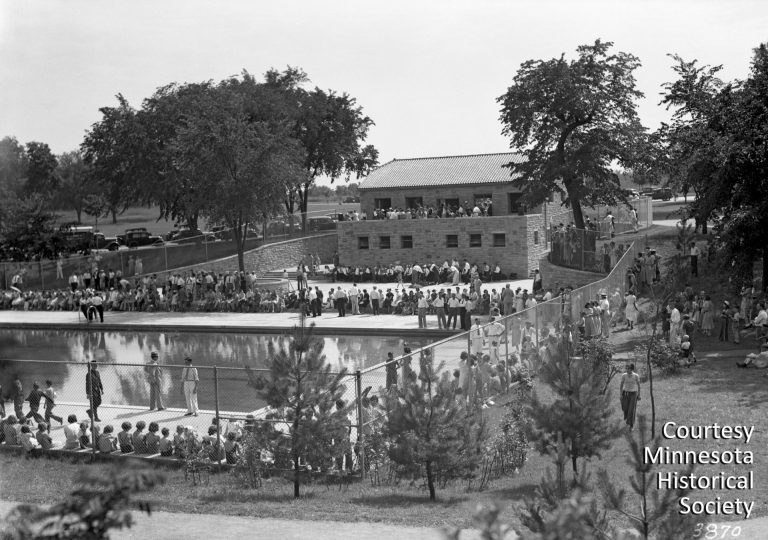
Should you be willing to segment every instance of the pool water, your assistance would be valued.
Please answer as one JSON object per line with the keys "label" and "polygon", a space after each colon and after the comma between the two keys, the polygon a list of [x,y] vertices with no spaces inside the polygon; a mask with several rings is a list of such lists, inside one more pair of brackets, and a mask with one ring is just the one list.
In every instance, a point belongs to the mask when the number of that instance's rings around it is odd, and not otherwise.
{"label": "pool water", "polygon": [[[162,385],[167,407],[183,407],[181,392],[181,367],[186,356],[191,357],[199,370],[201,388],[199,394],[200,408],[214,409],[213,370],[206,367],[218,366],[218,391],[220,409],[230,411],[251,411],[264,404],[248,386],[247,372],[228,368],[266,368],[269,355],[269,343],[276,344],[281,336],[271,335],[192,332],[149,332],[26,330],[7,330],[0,330],[0,380],[3,396],[9,395],[14,375],[19,374],[26,394],[31,390],[33,381],[38,381],[42,387],[46,379],[51,379],[61,402],[84,402],[86,363],[91,360],[98,361],[104,388],[104,404],[148,406],[149,394],[147,373],[141,365],[148,363],[152,350],[159,353],[160,363],[180,367],[163,369]],[[333,370],[346,369],[353,372],[385,361],[388,351],[400,354],[406,340],[396,337],[342,336],[338,337],[318,336],[324,343],[324,353]],[[408,340],[408,345],[415,349],[431,342],[428,338]]]}

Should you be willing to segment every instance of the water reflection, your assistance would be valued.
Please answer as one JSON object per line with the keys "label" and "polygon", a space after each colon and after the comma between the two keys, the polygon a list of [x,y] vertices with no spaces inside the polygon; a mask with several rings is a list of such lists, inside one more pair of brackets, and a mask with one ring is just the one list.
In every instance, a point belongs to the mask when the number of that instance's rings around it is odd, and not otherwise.
{"label": "water reflection", "polygon": [[[149,406],[149,388],[146,371],[140,366],[126,366],[122,364],[146,364],[152,350],[158,351],[161,363],[174,365],[164,369],[162,388],[169,407],[183,407],[180,383],[183,358],[191,356],[199,370],[201,388],[199,400],[202,409],[214,409],[213,370],[204,366],[219,366],[219,404],[224,411],[251,411],[261,406],[253,391],[247,388],[247,375],[241,370],[226,369],[247,366],[262,368],[266,366],[268,344],[279,337],[275,335],[152,332],[148,333],[102,331],[0,330],[0,380],[4,395],[8,393],[15,373],[19,373],[26,393],[30,390],[33,381],[52,380],[62,402],[84,402],[86,362],[94,359],[101,364],[102,380],[105,388],[104,403],[126,405]],[[326,358],[335,370],[344,367],[351,371],[374,365],[384,360],[388,351],[401,352],[404,339],[390,337],[341,336],[324,338]],[[432,340],[421,339],[408,340],[411,347],[421,347]],[[70,362],[72,364],[42,363],[51,360]]]}

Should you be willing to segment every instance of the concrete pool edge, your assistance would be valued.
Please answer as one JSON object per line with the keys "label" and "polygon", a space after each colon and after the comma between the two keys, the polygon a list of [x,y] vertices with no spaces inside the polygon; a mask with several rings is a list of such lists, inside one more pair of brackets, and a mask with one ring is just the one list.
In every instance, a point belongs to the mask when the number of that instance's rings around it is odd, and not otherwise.
{"label": "concrete pool edge", "polygon": [[[196,333],[279,334],[283,334],[290,331],[294,326],[265,326],[234,324],[222,325],[174,324],[103,323],[88,325],[80,323],[4,322],[0,324],[0,329],[17,330],[72,330],[81,332],[106,331],[151,332]],[[419,329],[410,329],[386,327],[373,327],[365,326],[355,327],[315,326],[315,334],[319,336],[332,336],[411,337],[448,338],[463,331],[453,330],[448,331],[435,328]]]}

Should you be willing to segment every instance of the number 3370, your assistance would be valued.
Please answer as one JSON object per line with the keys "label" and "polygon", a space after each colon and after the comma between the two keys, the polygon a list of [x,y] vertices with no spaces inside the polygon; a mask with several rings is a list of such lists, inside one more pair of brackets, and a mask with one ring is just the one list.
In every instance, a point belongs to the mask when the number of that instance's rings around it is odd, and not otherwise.
{"label": "number 3370", "polygon": [[692,538],[697,539],[702,538],[708,540],[739,537],[741,533],[741,527],[722,524],[708,524],[698,523],[695,527]]}

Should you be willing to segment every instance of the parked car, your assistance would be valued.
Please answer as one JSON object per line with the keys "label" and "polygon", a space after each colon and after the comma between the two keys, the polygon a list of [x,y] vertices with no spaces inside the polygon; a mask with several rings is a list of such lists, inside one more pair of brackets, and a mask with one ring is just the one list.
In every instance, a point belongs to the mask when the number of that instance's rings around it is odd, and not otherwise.
{"label": "parked car", "polygon": [[[267,235],[278,235],[291,234],[291,228],[289,220],[277,220],[268,222],[267,231]],[[302,229],[300,217],[295,217],[293,225],[293,232],[301,232]]]}
{"label": "parked car", "polygon": [[640,192],[642,196],[650,196],[652,197],[655,192],[656,192],[657,188],[653,187],[645,187]]}
{"label": "parked car", "polygon": [[120,244],[128,246],[130,248],[152,245],[158,243],[162,243],[163,239],[159,236],[151,235],[146,228],[133,228],[131,229],[127,229],[123,235],[118,235],[117,239]]}
{"label": "parked car", "polygon": [[634,189],[630,189],[629,192],[629,198],[639,198],[641,195],[639,191]]}
{"label": "parked car", "polygon": [[662,200],[667,201],[673,198],[673,193],[671,189],[664,187],[665,188],[660,188],[654,191],[652,195],[652,199],[657,200]]}
{"label": "parked car", "polygon": [[316,217],[308,218],[307,223],[307,229],[310,231],[335,230],[337,226],[337,222],[327,215],[322,217]]}
{"label": "parked car", "polygon": [[352,197],[348,196],[343,199],[343,203],[358,203],[360,202],[359,197]]}
{"label": "parked car", "polygon": [[205,232],[198,229],[181,229],[172,231],[167,235],[166,240],[179,244],[190,243],[212,242],[216,240],[216,236],[211,232]]}
{"label": "parked car", "polygon": [[93,244],[94,248],[99,249],[106,249],[110,251],[116,251],[120,248],[120,244],[117,237],[106,237],[103,233],[99,232],[95,232],[93,235]]}

